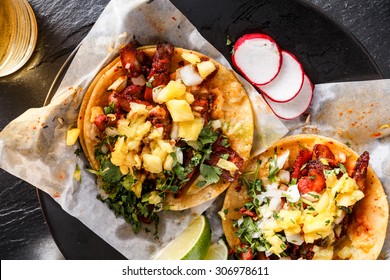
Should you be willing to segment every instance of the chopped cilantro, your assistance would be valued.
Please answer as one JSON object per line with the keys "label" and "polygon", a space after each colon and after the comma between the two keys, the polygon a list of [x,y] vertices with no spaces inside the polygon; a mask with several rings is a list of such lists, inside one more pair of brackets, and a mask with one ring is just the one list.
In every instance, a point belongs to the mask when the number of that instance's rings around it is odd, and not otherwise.
{"label": "chopped cilantro", "polygon": [[306,193],[314,198],[319,199],[319,195],[316,194],[311,192]]}
{"label": "chopped cilantro", "polygon": [[232,42],[228,34],[226,37],[226,45],[229,46],[233,43]]}
{"label": "chopped cilantro", "polygon": [[152,77],[146,82],[146,86],[150,88],[154,87],[153,86],[152,83],[153,83],[155,79],[154,76]]}
{"label": "chopped cilantro", "polygon": [[200,172],[202,176],[205,180],[198,183],[197,186],[201,187],[207,184],[207,185],[211,184],[216,183],[219,181],[221,173],[222,173],[222,169],[218,167],[211,166],[206,164],[201,164],[200,167]]}
{"label": "chopped cilantro", "polygon": [[78,148],[74,151],[74,154],[78,157],[81,155],[82,151],[82,149]]}
{"label": "chopped cilantro", "polygon": [[226,148],[229,147],[229,143],[228,138],[224,136],[222,142],[221,140],[221,145]]}
{"label": "chopped cilantro", "polygon": [[100,170],[103,182],[112,183],[118,183],[121,179],[123,175],[120,171],[119,167],[114,165],[110,160],[107,160],[102,163],[101,168]]}
{"label": "chopped cilantro", "polygon": [[340,174],[341,173],[347,173],[346,167],[341,163],[340,164],[339,162],[338,167],[337,167],[333,169],[329,170],[324,169],[324,174],[327,179],[329,176],[336,175],[336,176]]}
{"label": "chopped cilantro", "polygon": [[268,179],[272,181],[275,181],[276,179],[276,175],[279,170],[278,166],[277,165],[277,159],[276,150],[274,156],[274,157],[269,159],[269,168]]}
{"label": "chopped cilantro", "polygon": [[110,102],[109,106],[105,106],[103,110],[106,115],[115,113],[115,106],[114,102]]}
{"label": "chopped cilantro", "polygon": [[123,179],[121,183],[122,186],[129,191],[130,191],[132,186],[137,182],[137,179],[132,176],[131,174],[127,174]]}
{"label": "chopped cilantro", "polygon": [[201,131],[198,137],[198,139],[203,145],[210,144],[214,143],[218,138],[219,137],[219,133],[212,129],[211,125],[206,125]]}

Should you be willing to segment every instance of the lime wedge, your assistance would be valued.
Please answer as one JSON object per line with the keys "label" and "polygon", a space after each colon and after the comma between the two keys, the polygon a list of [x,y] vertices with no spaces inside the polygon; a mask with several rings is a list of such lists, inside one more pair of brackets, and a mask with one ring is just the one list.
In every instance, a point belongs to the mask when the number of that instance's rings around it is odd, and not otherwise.
{"label": "lime wedge", "polygon": [[154,259],[161,260],[177,260],[181,259],[186,260],[198,260],[203,259],[207,252],[210,246],[211,240],[211,231],[209,223],[207,217],[202,215],[197,218],[181,233],[173,240],[169,243],[160,251],[156,255]]}
{"label": "lime wedge", "polygon": [[221,238],[217,243],[215,243],[210,246],[208,251],[204,259],[207,260],[226,260],[228,257],[228,249],[225,243]]}

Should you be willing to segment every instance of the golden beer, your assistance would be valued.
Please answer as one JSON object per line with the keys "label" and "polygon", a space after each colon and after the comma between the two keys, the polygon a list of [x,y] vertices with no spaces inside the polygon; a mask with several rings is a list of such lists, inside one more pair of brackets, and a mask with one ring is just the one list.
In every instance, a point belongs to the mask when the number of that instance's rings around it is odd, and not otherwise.
{"label": "golden beer", "polygon": [[32,55],[36,44],[37,36],[37,27],[35,15],[29,3],[25,0],[0,0],[0,77],[8,75],[16,71],[22,67]]}

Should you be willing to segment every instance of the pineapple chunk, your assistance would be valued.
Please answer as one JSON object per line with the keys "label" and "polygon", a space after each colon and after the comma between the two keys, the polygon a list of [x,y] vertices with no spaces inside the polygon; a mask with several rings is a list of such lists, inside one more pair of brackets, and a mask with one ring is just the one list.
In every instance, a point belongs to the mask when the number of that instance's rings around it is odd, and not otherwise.
{"label": "pineapple chunk", "polygon": [[208,61],[203,61],[197,64],[197,67],[198,71],[202,78],[205,78],[217,69],[216,67],[212,61],[206,60]]}
{"label": "pineapple chunk", "polygon": [[301,215],[301,211],[297,210],[283,210],[282,208],[278,214],[279,218],[276,221],[277,224],[291,235],[292,234],[297,234],[301,232],[300,221]]}
{"label": "pineapple chunk", "polygon": [[77,163],[73,174],[73,178],[77,181],[81,183],[81,170],[79,165]]}
{"label": "pineapple chunk", "polygon": [[168,154],[173,152],[173,150],[172,146],[169,142],[169,141],[164,140],[160,139],[158,140],[157,141],[157,142],[160,148],[167,153],[168,153]]}
{"label": "pineapple chunk", "polygon": [[204,121],[204,120],[199,118],[195,118],[194,120],[179,122],[178,125],[179,128],[178,137],[182,138],[187,141],[196,141],[203,127]]}
{"label": "pineapple chunk", "polygon": [[134,102],[130,102],[130,106],[131,112],[132,114],[136,114],[142,116],[146,116],[150,113],[149,112],[146,108],[146,106],[145,104],[141,104]]}
{"label": "pineapple chunk", "polygon": [[102,107],[96,106],[91,108],[91,113],[90,122],[92,123],[94,122],[96,117],[100,115],[104,114],[103,109]]}
{"label": "pineapple chunk", "polygon": [[332,213],[321,213],[316,216],[308,215],[305,216],[304,225],[302,229],[304,233],[304,238],[306,243],[312,243],[316,240],[320,238],[324,238],[333,233],[332,226],[332,224],[334,220]]}
{"label": "pineapple chunk", "polygon": [[195,54],[193,53],[188,52],[184,52],[181,56],[182,56],[182,58],[192,64],[195,64],[201,62],[200,58]]}
{"label": "pineapple chunk", "polygon": [[167,156],[164,163],[164,170],[168,170],[168,171],[172,170],[173,164],[174,161],[172,156],[171,155],[167,155]]}
{"label": "pineapple chunk", "polygon": [[136,182],[135,184],[131,186],[131,190],[133,191],[137,198],[140,198],[142,193],[142,185],[145,179],[146,179],[146,175],[144,174],[142,174]]}
{"label": "pineapple chunk", "polygon": [[120,92],[125,89],[125,88],[127,84],[127,76],[121,76],[112,84],[108,87],[108,91],[114,90],[118,92]]}
{"label": "pineapple chunk", "polygon": [[314,246],[313,249],[314,255],[313,260],[332,260],[333,258],[333,247],[327,248],[323,248],[316,246]]}
{"label": "pineapple chunk", "polygon": [[70,146],[75,144],[78,138],[80,133],[80,129],[78,128],[72,128],[74,129],[70,129],[67,131],[66,144],[66,145]]}
{"label": "pineapple chunk", "polygon": [[338,196],[336,198],[336,202],[338,206],[344,206],[346,207],[354,205],[357,201],[361,200],[364,196],[364,194],[363,192],[359,190],[356,190],[351,193],[344,193],[338,194]]}
{"label": "pineapple chunk", "polygon": [[232,162],[222,158],[221,157],[217,163],[217,166],[228,171],[233,172],[239,169],[238,168],[233,162]]}
{"label": "pineapple chunk", "polygon": [[157,191],[152,191],[150,194],[149,199],[148,197],[148,202],[151,204],[157,205],[158,204],[162,201],[162,199],[159,195]]}
{"label": "pineapple chunk", "polygon": [[195,99],[193,94],[188,92],[186,92],[185,96],[185,100],[190,104],[192,104],[193,103]]}
{"label": "pineapple chunk", "polygon": [[270,236],[272,237],[267,238],[267,240],[271,245],[270,252],[274,253],[275,254],[279,254],[283,252],[284,250],[283,248],[285,244],[284,243],[277,235]]}
{"label": "pineapple chunk", "polygon": [[189,121],[194,120],[194,116],[191,109],[190,105],[184,100],[171,100],[166,103],[166,104],[169,111],[174,122],[178,122]]}
{"label": "pineapple chunk", "polygon": [[162,103],[175,99],[181,99],[186,93],[186,86],[180,81],[171,80],[166,86],[159,91],[157,93],[154,101],[158,103]]}
{"label": "pineapple chunk", "polygon": [[160,157],[155,155],[148,154],[144,154],[142,155],[143,161],[143,165],[145,170],[151,173],[161,173],[163,169],[162,168],[162,161]]}
{"label": "pineapple chunk", "polygon": [[141,167],[142,162],[141,161],[140,156],[133,151],[129,151],[128,153],[123,160],[123,162],[126,166],[130,167],[134,167],[138,169],[142,168]]}
{"label": "pineapple chunk", "polygon": [[128,146],[124,145],[124,141],[125,137],[118,137],[118,138],[115,144],[114,150],[111,155],[111,161],[113,165],[119,166],[123,165],[127,151],[127,147]]}
{"label": "pineapple chunk", "polygon": [[358,201],[364,197],[364,193],[360,191],[358,186],[356,183],[356,181],[349,177],[348,174],[344,174],[333,186],[331,191],[335,198],[337,206],[345,206],[347,207],[353,205]]}
{"label": "pineapple chunk", "polygon": [[153,127],[150,132],[148,136],[147,137],[148,139],[153,140],[162,139],[163,137],[163,127]]}

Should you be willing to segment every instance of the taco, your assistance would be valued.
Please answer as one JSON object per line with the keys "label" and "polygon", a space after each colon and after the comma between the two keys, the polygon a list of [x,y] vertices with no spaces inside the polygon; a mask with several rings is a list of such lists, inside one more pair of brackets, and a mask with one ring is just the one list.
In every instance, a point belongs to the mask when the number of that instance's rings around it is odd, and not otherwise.
{"label": "taco", "polygon": [[240,182],[228,188],[221,213],[224,217],[222,223],[227,242],[239,259],[376,259],[379,255],[385,239],[388,220],[388,204],[386,195],[380,181],[369,165],[369,155],[366,151],[360,156],[345,145],[335,140],[317,135],[297,135],[287,137],[277,142],[259,156],[247,162]]}
{"label": "taco", "polygon": [[216,197],[224,191],[241,173],[244,161],[248,160],[253,140],[254,121],[250,101],[245,91],[232,72],[214,60],[200,53],[175,47],[168,43],[160,43],[155,46],[139,47],[138,42],[132,42],[122,48],[119,56],[98,74],[87,91],[80,109],[78,125],[81,131],[80,140],[82,147],[91,166],[91,171],[97,175],[101,197],[118,215],[122,215],[128,222],[138,227],[141,220],[147,222],[157,219],[156,212],[162,209],[173,210],[182,210],[196,206]]}

